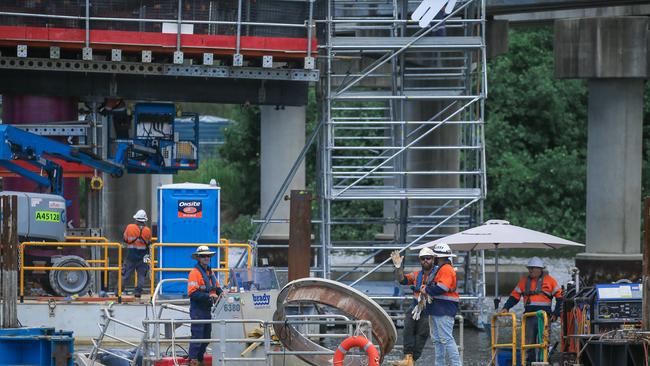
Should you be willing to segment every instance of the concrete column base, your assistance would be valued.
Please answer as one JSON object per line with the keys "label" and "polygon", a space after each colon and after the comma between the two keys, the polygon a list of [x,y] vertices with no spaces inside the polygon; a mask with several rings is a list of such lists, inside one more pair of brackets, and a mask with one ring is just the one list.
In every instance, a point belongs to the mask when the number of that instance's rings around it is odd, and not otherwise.
{"label": "concrete column base", "polygon": [[635,282],[641,279],[642,265],[642,254],[613,254],[591,253],[579,253],[575,259],[576,266],[580,271],[580,276],[587,285],[591,285],[599,283],[610,283],[622,279],[626,279]]}

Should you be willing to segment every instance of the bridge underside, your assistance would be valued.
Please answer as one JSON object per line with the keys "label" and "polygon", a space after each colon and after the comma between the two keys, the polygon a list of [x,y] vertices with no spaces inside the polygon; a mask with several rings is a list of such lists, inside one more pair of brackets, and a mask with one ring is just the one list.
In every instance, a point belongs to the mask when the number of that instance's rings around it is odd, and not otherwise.
{"label": "bridge underside", "polygon": [[581,9],[598,7],[649,4],[649,0],[487,0],[487,11],[488,15],[499,15],[512,14],[526,12],[553,11],[558,10]]}
{"label": "bridge underside", "polygon": [[276,105],[298,106],[307,104],[307,94],[308,82],[294,81],[250,79],[179,77],[118,74],[70,72],[53,72],[15,69],[0,69],[0,94],[21,94],[78,97],[85,99],[102,99],[108,97],[116,97],[133,100],[166,100],[182,102],[195,102],[218,103]]}

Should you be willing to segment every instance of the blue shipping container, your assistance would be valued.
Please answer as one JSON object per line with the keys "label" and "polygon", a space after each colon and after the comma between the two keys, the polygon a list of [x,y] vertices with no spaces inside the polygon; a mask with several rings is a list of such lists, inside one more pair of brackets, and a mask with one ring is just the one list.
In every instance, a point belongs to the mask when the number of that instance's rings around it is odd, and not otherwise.
{"label": "blue shipping container", "polygon": [[0,365],[37,365],[42,366],[53,365],[60,365],[73,366],[74,362],[74,339],[71,331],[57,331],[53,328],[9,328],[7,329],[0,329]]}
{"label": "blue shipping container", "polygon": [[[220,239],[220,188],[215,185],[187,183],[164,185],[158,188],[158,242],[163,243],[191,243],[204,244],[218,244]],[[158,262],[160,268],[193,268],[197,263],[191,256],[197,247],[163,247],[158,250]],[[186,284],[173,283],[163,286],[162,293],[169,295],[185,295],[187,289]],[[189,272],[176,272],[160,271],[157,279],[182,278],[187,278]],[[212,259],[210,266],[217,268],[219,261],[219,251],[214,248],[217,253]]]}

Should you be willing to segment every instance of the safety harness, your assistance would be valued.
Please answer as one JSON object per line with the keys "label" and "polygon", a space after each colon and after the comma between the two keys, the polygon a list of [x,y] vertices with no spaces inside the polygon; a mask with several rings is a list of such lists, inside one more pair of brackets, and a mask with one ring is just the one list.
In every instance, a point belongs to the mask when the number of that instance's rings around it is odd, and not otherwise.
{"label": "safety harness", "polygon": [[524,297],[526,306],[530,305],[531,299],[530,301],[531,296],[536,295],[542,294],[546,296],[550,300],[552,300],[552,294],[549,293],[542,290],[543,283],[545,275],[543,273],[538,279],[536,285],[535,290],[530,290],[531,284],[531,277],[527,276],[524,292],[523,290],[522,294]]}
{"label": "safety harness", "polygon": [[208,266],[208,271],[209,269],[211,274],[209,277],[203,267],[199,264],[198,264],[194,267],[198,269],[202,277],[205,284],[205,289],[200,288],[199,286],[199,290],[209,293],[213,290],[216,290],[217,279]]}
{"label": "safety harness", "polygon": [[[450,262],[447,261],[441,265],[436,267],[429,275],[427,278],[426,283],[427,286],[433,283],[434,280],[441,268],[446,265],[450,265],[451,266]],[[417,277],[415,286],[413,290],[415,291],[415,290],[419,291],[423,283],[423,271],[420,271]],[[449,292],[454,292],[456,291],[456,287],[449,289],[448,293]],[[417,300],[414,300],[414,304],[417,304]],[[446,300],[448,299],[444,298],[442,298]]]}
{"label": "safety harness", "polygon": [[132,244],[139,240],[144,243],[146,250],[149,246],[149,244],[142,236],[142,230],[146,226],[142,225],[137,225],[138,227],[138,236],[134,239],[130,241],[126,239],[126,243],[129,248],[131,248],[143,250],[135,246]]}
{"label": "safety harness", "polygon": [[[424,279],[424,271],[419,271],[419,272],[417,276],[415,285],[414,290],[419,291],[423,283]],[[426,284],[429,285],[436,273],[435,268],[426,279]]]}

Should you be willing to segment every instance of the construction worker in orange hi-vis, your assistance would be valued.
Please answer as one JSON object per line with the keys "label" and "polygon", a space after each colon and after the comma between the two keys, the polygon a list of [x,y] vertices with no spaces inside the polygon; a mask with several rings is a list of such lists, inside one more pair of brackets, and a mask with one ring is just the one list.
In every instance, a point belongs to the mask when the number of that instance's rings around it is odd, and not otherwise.
{"label": "construction worker in orange hi-vis", "polygon": [[421,269],[408,274],[404,274],[403,258],[398,250],[391,252],[391,258],[395,267],[394,273],[396,281],[401,285],[409,285],[413,291],[413,297],[406,312],[404,320],[403,343],[403,349],[404,359],[393,362],[392,366],[414,366],[415,362],[419,359],[426,343],[429,337],[429,328],[428,317],[426,311],[415,311],[422,298],[421,289],[422,285],[429,282],[429,278],[435,270],[433,263],[434,261],[434,252],[429,248],[424,248],[418,253]]}
{"label": "construction worker in orange hi-vis", "polygon": [[[218,300],[222,293],[218,280],[209,265],[211,257],[216,253],[205,246],[199,246],[196,251],[192,254],[192,258],[197,260],[197,265],[190,271],[188,279],[188,295],[190,299],[190,318],[194,320],[211,318],[210,311],[213,304]],[[188,355],[190,366],[203,366],[203,359],[208,343],[190,343]],[[211,324],[191,324],[191,339],[207,339],[211,338]]]}
{"label": "construction worker in orange hi-vis", "polygon": [[423,291],[429,298],[426,303],[426,309],[429,319],[430,334],[435,350],[435,359],[433,365],[438,366],[446,365],[446,355],[452,366],[462,366],[457,344],[453,336],[453,332],[455,317],[459,310],[459,295],[456,290],[457,286],[456,272],[452,263],[452,258],[456,257],[447,244],[439,243],[433,246],[434,267],[436,266],[432,281],[422,285]]}
{"label": "construction worker in orange hi-vis", "polygon": [[123,238],[127,252],[122,269],[122,288],[124,289],[128,279],[133,275],[134,271],[137,271],[137,285],[133,294],[137,298],[141,297],[143,284],[150,265],[149,247],[151,243],[152,235],[151,229],[146,225],[148,218],[146,212],[142,209],[137,211],[133,218],[135,222],[128,225],[124,231]]}
{"label": "construction worker in orange hi-vis", "polygon": [[[545,267],[544,263],[539,257],[533,257],[528,261],[527,266],[529,274],[520,278],[519,282],[512,292],[501,311],[503,313],[507,312],[519,302],[523,297],[524,309],[524,313],[543,311],[547,313],[551,321],[555,321],[559,316],[563,300],[562,293],[562,289],[554,278],[544,271]],[[525,340],[526,344],[530,344],[537,343],[538,332],[543,330],[538,329],[538,321],[536,317],[528,317],[526,323],[526,329]],[[540,358],[540,349],[529,349],[527,352],[527,363],[534,362]],[[552,299],[555,299],[555,307],[552,311]]]}

